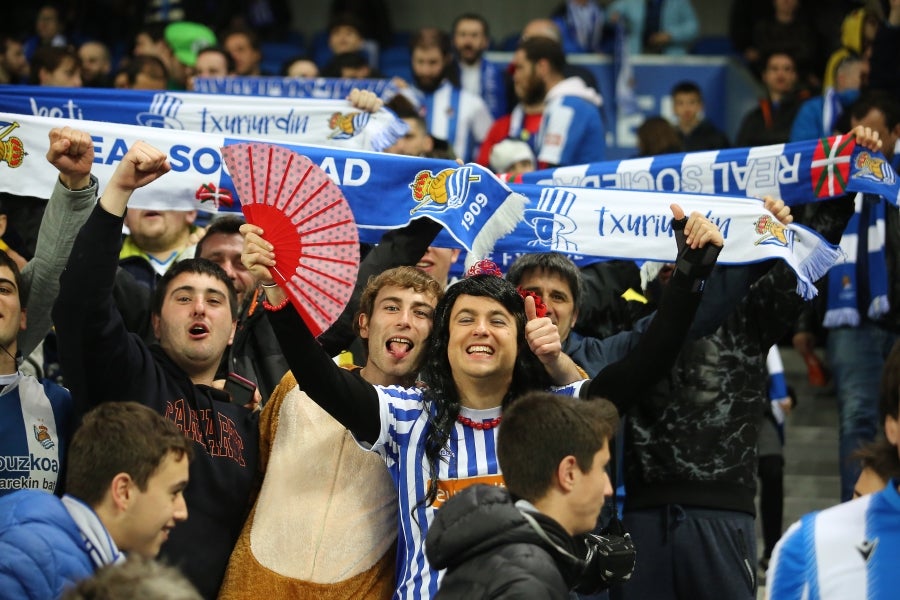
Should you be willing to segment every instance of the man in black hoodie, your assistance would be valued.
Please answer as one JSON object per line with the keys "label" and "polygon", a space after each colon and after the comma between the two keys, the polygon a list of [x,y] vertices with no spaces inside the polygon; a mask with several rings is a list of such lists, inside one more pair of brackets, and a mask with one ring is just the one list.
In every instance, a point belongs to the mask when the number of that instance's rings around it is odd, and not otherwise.
{"label": "man in black hoodie", "polygon": [[438,599],[463,598],[567,598],[569,591],[577,585],[585,569],[584,553],[574,537],[592,530],[606,497],[613,493],[605,468],[610,458],[609,445],[618,423],[617,409],[603,398],[585,401],[545,392],[531,392],[514,401],[503,413],[503,426],[499,433],[497,452],[507,489],[483,485],[471,486],[449,500],[438,513],[426,537],[426,553],[431,564],[438,569],[448,568],[437,595]]}
{"label": "man in black hoodie", "polygon": [[166,154],[143,142],[136,142],[123,157],[93,212],[78,234],[67,267],[60,279],[60,292],[52,315],[57,328],[60,360],[66,372],[78,375],[67,379],[79,415],[102,402],[132,400],[152,408],[176,424],[195,444],[195,459],[190,466],[190,483],[184,493],[190,519],[172,532],[160,555],[183,571],[205,598],[215,598],[234,544],[243,525],[258,472],[258,413],[230,401],[229,395],[211,386],[223,355],[234,334],[237,309],[235,289],[227,274],[217,265],[205,259],[189,259],[176,263],[158,283],[151,305],[152,328],[160,344],[148,346],[135,334],[128,332],[112,296],[120,246],[123,217],[131,193],[170,171]]}

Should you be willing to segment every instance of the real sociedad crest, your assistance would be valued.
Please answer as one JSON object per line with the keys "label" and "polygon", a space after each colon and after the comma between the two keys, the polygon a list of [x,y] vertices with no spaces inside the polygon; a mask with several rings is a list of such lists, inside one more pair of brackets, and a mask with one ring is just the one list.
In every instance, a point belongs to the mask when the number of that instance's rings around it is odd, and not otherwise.
{"label": "real sociedad crest", "polygon": [[877,157],[867,152],[863,151],[858,154],[854,162],[856,170],[851,177],[866,179],[880,183],[893,184],[895,180],[895,175],[892,167],[883,159]]}
{"label": "real sociedad crest", "polygon": [[793,237],[793,232],[788,229],[785,225],[769,215],[761,215],[755,222],[755,232],[762,236],[755,241],[753,245],[777,245],[785,247],[792,245]]}
{"label": "real sociedad crest", "polygon": [[449,208],[453,209],[463,205],[468,195],[472,183],[481,181],[481,175],[475,174],[472,167],[462,167],[445,169],[435,174],[428,170],[419,171],[409,186],[412,192],[412,198],[418,203],[410,211],[410,215],[420,210],[431,212],[443,212]]}
{"label": "real sociedad crest", "polygon": [[349,139],[359,134],[366,126],[370,117],[370,113],[364,112],[346,113],[334,112],[329,119],[329,128],[333,130],[328,139]]}

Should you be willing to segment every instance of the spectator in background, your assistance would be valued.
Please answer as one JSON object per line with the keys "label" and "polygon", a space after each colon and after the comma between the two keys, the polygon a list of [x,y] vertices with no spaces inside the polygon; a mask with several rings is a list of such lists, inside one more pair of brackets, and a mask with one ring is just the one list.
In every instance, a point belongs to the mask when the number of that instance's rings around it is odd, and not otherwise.
{"label": "spectator in background", "polygon": [[77,54],[71,48],[49,47],[43,47],[36,50],[31,60],[29,84],[35,85],[61,87],[82,87],[80,60]]}
{"label": "spectator in background", "polygon": [[339,54],[363,51],[365,47],[365,40],[363,32],[363,26],[359,19],[353,13],[346,13],[334,16],[329,20],[328,30],[328,47],[332,56]]}
{"label": "spectator in background", "polygon": [[490,168],[497,174],[507,174],[511,177],[536,170],[536,161],[533,150],[526,142],[516,139],[506,139],[493,146],[490,155]]}
{"label": "spectator in background", "polygon": [[649,53],[675,55],[687,54],[690,45],[698,35],[699,25],[694,9],[689,0],[615,0],[607,8],[611,20],[624,20],[628,35],[628,48],[632,54]]}
{"label": "spectator in background", "polygon": [[69,44],[64,33],[64,26],[59,7],[54,4],[45,4],[40,7],[35,18],[35,34],[31,36],[25,41],[24,51],[30,61],[34,53],[38,48],[53,47],[64,47]]}
{"label": "spectator in background", "polygon": [[565,56],[559,43],[544,37],[532,37],[521,42],[514,55],[513,63],[515,67],[514,78],[517,88],[521,87],[524,97],[530,98],[529,103],[535,105],[540,97],[543,101],[544,107],[535,147],[538,163],[543,168],[602,161],[605,150],[605,130],[599,109],[603,99],[579,77],[564,78]]}
{"label": "spectator in background", "polygon": [[758,51],[753,45],[753,33],[756,24],[772,18],[774,11],[772,3],[766,0],[732,0],[729,16],[729,36],[734,50],[748,62],[759,59]]}
{"label": "spectator in background", "polygon": [[259,39],[255,32],[246,28],[234,28],[221,35],[221,42],[226,51],[231,55],[235,63],[235,73],[240,76],[258,76],[264,74],[261,69],[262,54]]}
{"label": "spectator in background", "polygon": [[9,84],[24,83],[28,80],[29,74],[29,64],[24,52],[24,47],[20,40],[10,36],[4,35],[0,37],[0,83]]}
{"label": "spectator in background", "polygon": [[861,57],[867,60],[871,53],[871,48],[878,31],[881,14],[880,7],[876,4],[872,9],[862,8],[853,11],[846,16],[841,23],[840,38],[840,47],[831,54],[825,67],[822,88],[827,89],[835,85],[835,72],[838,64],[849,56]]}
{"label": "spectator in background", "polygon": [[552,18],[559,28],[562,36],[561,42],[566,53],[612,53],[613,45],[612,33],[608,25],[605,10],[594,0],[568,0],[554,11]]}
{"label": "spectator in background", "polygon": [[824,64],[820,57],[818,39],[811,21],[800,5],[800,0],[773,0],[773,16],[769,19],[756,23],[753,32],[751,46],[745,49],[744,56],[753,72],[759,77],[764,66],[763,59],[776,50],[788,51],[795,59],[799,85],[814,90],[820,89],[822,72]]}
{"label": "spectator in background", "polygon": [[283,65],[280,74],[286,77],[311,78],[319,77],[319,71],[317,66],[314,61],[304,55],[300,55],[287,60]]}
{"label": "spectator in background", "polygon": [[219,46],[209,46],[202,49],[197,53],[193,71],[193,77],[226,77],[235,75],[235,64],[230,54]]}
{"label": "spectator in background", "polygon": [[407,132],[390,147],[384,151],[388,153],[420,157],[430,156],[434,148],[434,141],[427,131],[425,120],[419,114],[411,102],[404,96],[398,94],[388,102],[385,106],[394,112],[408,127]]}
{"label": "spectator in background", "polygon": [[353,51],[334,55],[320,72],[322,77],[354,79],[373,79],[384,78],[384,76],[380,71],[373,69],[364,52],[360,51]]}
{"label": "spectator in background", "polygon": [[800,106],[791,128],[790,141],[799,141],[831,136],[836,132],[838,120],[846,110],[859,98],[864,79],[868,72],[868,64],[858,56],[848,55],[835,66],[834,87],[824,90],[822,94],[809,99]]}
{"label": "spectator in background", "polygon": [[647,117],[637,130],[637,140],[638,156],[654,156],[663,154],[684,152],[684,148],[682,140],[676,128],[665,118],[658,116]]}
{"label": "spectator in background", "polygon": [[188,85],[188,78],[195,66],[198,52],[204,48],[217,45],[216,35],[206,26],[196,22],[183,21],[167,25],[164,33],[165,41],[171,49],[172,63],[169,73],[170,77],[177,83],[177,89],[186,89]]}
{"label": "spectator in background", "polygon": [[[900,329],[900,214],[885,199],[873,194],[861,194],[856,201],[856,217],[844,233],[842,242],[850,244],[858,260],[849,259],[831,268],[823,296],[824,316],[822,323],[827,330],[826,359],[833,378],[839,418],[839,463],[841,478],[841,501],[851,500],[854,485],[859,475],[859,464],[849,458],[858,447],[875,439],[880,429],[878,410],[879,400],[879,381]],[[866,127],[879,134],[881,151],[888,161],[881,168],[894,170],[889,175],[897,176],[899,156],[895,151],[900,135],[900,105],[897,98],[884,92],[870,90],[848,109],[851,125]],[[795,336],[794,345],[805,354],[814,350],[815,340],[808,322]],[[819,203],[811,209],[815,215]]]}
{"label": "spectator in background", "polygon": [[673,104],[673,109],[676,119],[676,127],[686,152],[729,148],[730,144],[726,136],[708,119],[704,115],[704,106],[702,93],[698,85],[692,81],[682,81],[674,86],[671,93]]}
{"label": "spectator in background", "polygon": [[411,41],[411,64],[414,84],[419,101],[423,109],[428,132],[432,137],[446,141],[456,156],[467,162],[475,156],[493,121],[490,111],[482,98],[460,88],[453,68],[450,35],[436,28],[428,27],[419,30]]}
{"label": "spectator in background", "polygon": [[332,0],[330,4],[329,13],[331,17],[347,13],[355,15],[362,24],[363,38],[374,41],[382,48],[390,46],[393,42],[393,28],[390,15],[389,3],[384,0]]}
{"label": "spectator in background", "polygon": [[759,146],[789,142],[792,125],[802,102],[808,94],[796,93],[797,74],[793,57],[789,53],[782,51],[775,51],[765,59],[765,67],[762,73],[762,80],[766,90],[766,97],[759,100],[759,106],[747,113],[742,120],[736,139],[736,145],[740,147]]}
{"label": "spectator in background", "polygon": [[[178,77],[184,75],[183,70],[174,55],[172,48],[166,40],[165,34],[167,25],[163,23],[152,23],[141,28],[136,35],[132,54],[133,58],[144,56],[152,56],[158,58],[162,63],[168,80],[164,88],[178,89]],[[121,82],[116,81],[116,86]],[[183,83],[180,89],[184,89]],[[118,79],[119,74],[115,75]]]}
{"label": "spectator in background", "polygon": [[112,65],[109,50],[105,44],[99,41],[89,41],[82,44],[78,50],[78,55],[81,61],[81,73],[82,83],[84,87],[107,88],[112,86]]}
{"label": "spectator in background", "polygon": [[145,90],[166,90],[168,80],[166,68],[163,63],[158,57],[150,55],[132,57],[123,70],[124,78],[123,87],[128,89]]}
{"label": "spectator in background", "polygon": [[457,70],[461,88],[481,97],[487,105],[495,119],[506,113],[506,92],[503,69],[495,64],[484,60],[484,54],[490,46],[490,31],[488,21],[480,15],[473,13],[465,13],[455,18],[452,29],[452,41],[455,54],[454,66]]}

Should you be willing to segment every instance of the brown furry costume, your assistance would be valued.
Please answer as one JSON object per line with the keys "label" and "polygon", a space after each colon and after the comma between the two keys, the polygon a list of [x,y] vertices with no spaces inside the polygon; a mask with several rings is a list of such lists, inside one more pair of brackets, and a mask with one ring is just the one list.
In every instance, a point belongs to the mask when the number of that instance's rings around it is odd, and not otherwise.
{"label": "brown furry costume", "polygon": [[265,477],[258,497],[232,554],[219,597],[226,600],[241,599],[312,598],[325,600],[351,598],[390,598],[395,586],[395,542],[397,535],[397,491],[380,456],[360,449],[351,434],[299,389],[293,376],[289,371],[273,393],[260,418],[260,456]]}

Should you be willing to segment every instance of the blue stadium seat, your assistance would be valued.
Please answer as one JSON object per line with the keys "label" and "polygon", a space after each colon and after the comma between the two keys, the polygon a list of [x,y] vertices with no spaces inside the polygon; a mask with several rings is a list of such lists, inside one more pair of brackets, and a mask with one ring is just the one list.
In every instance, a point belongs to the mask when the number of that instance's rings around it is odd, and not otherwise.
{"label": "blue stadium seat", "polygon": [[692,46],[690,52],[695,55],[717,55],[728,56],[736,54],[735,50],[729,37],[723,36],[710,35],[698,39]]}
{"label": "blue stadium seat", "polygon": [[410,52],[406,46],[392,46],[392,47],[382,50],[380,54],[379,70],[388,77],[398,76],[411,83],[412,79],[410,60]]}
{"label": "blue stadium seat", "polygon": [[306,54],[306,48],[301,44],[299,44],[294,41],[288,42],[261,42],[262,60],[261,67],[263,72],[276,75],[280,73],[283,63],[288,60],[296,56]]}

